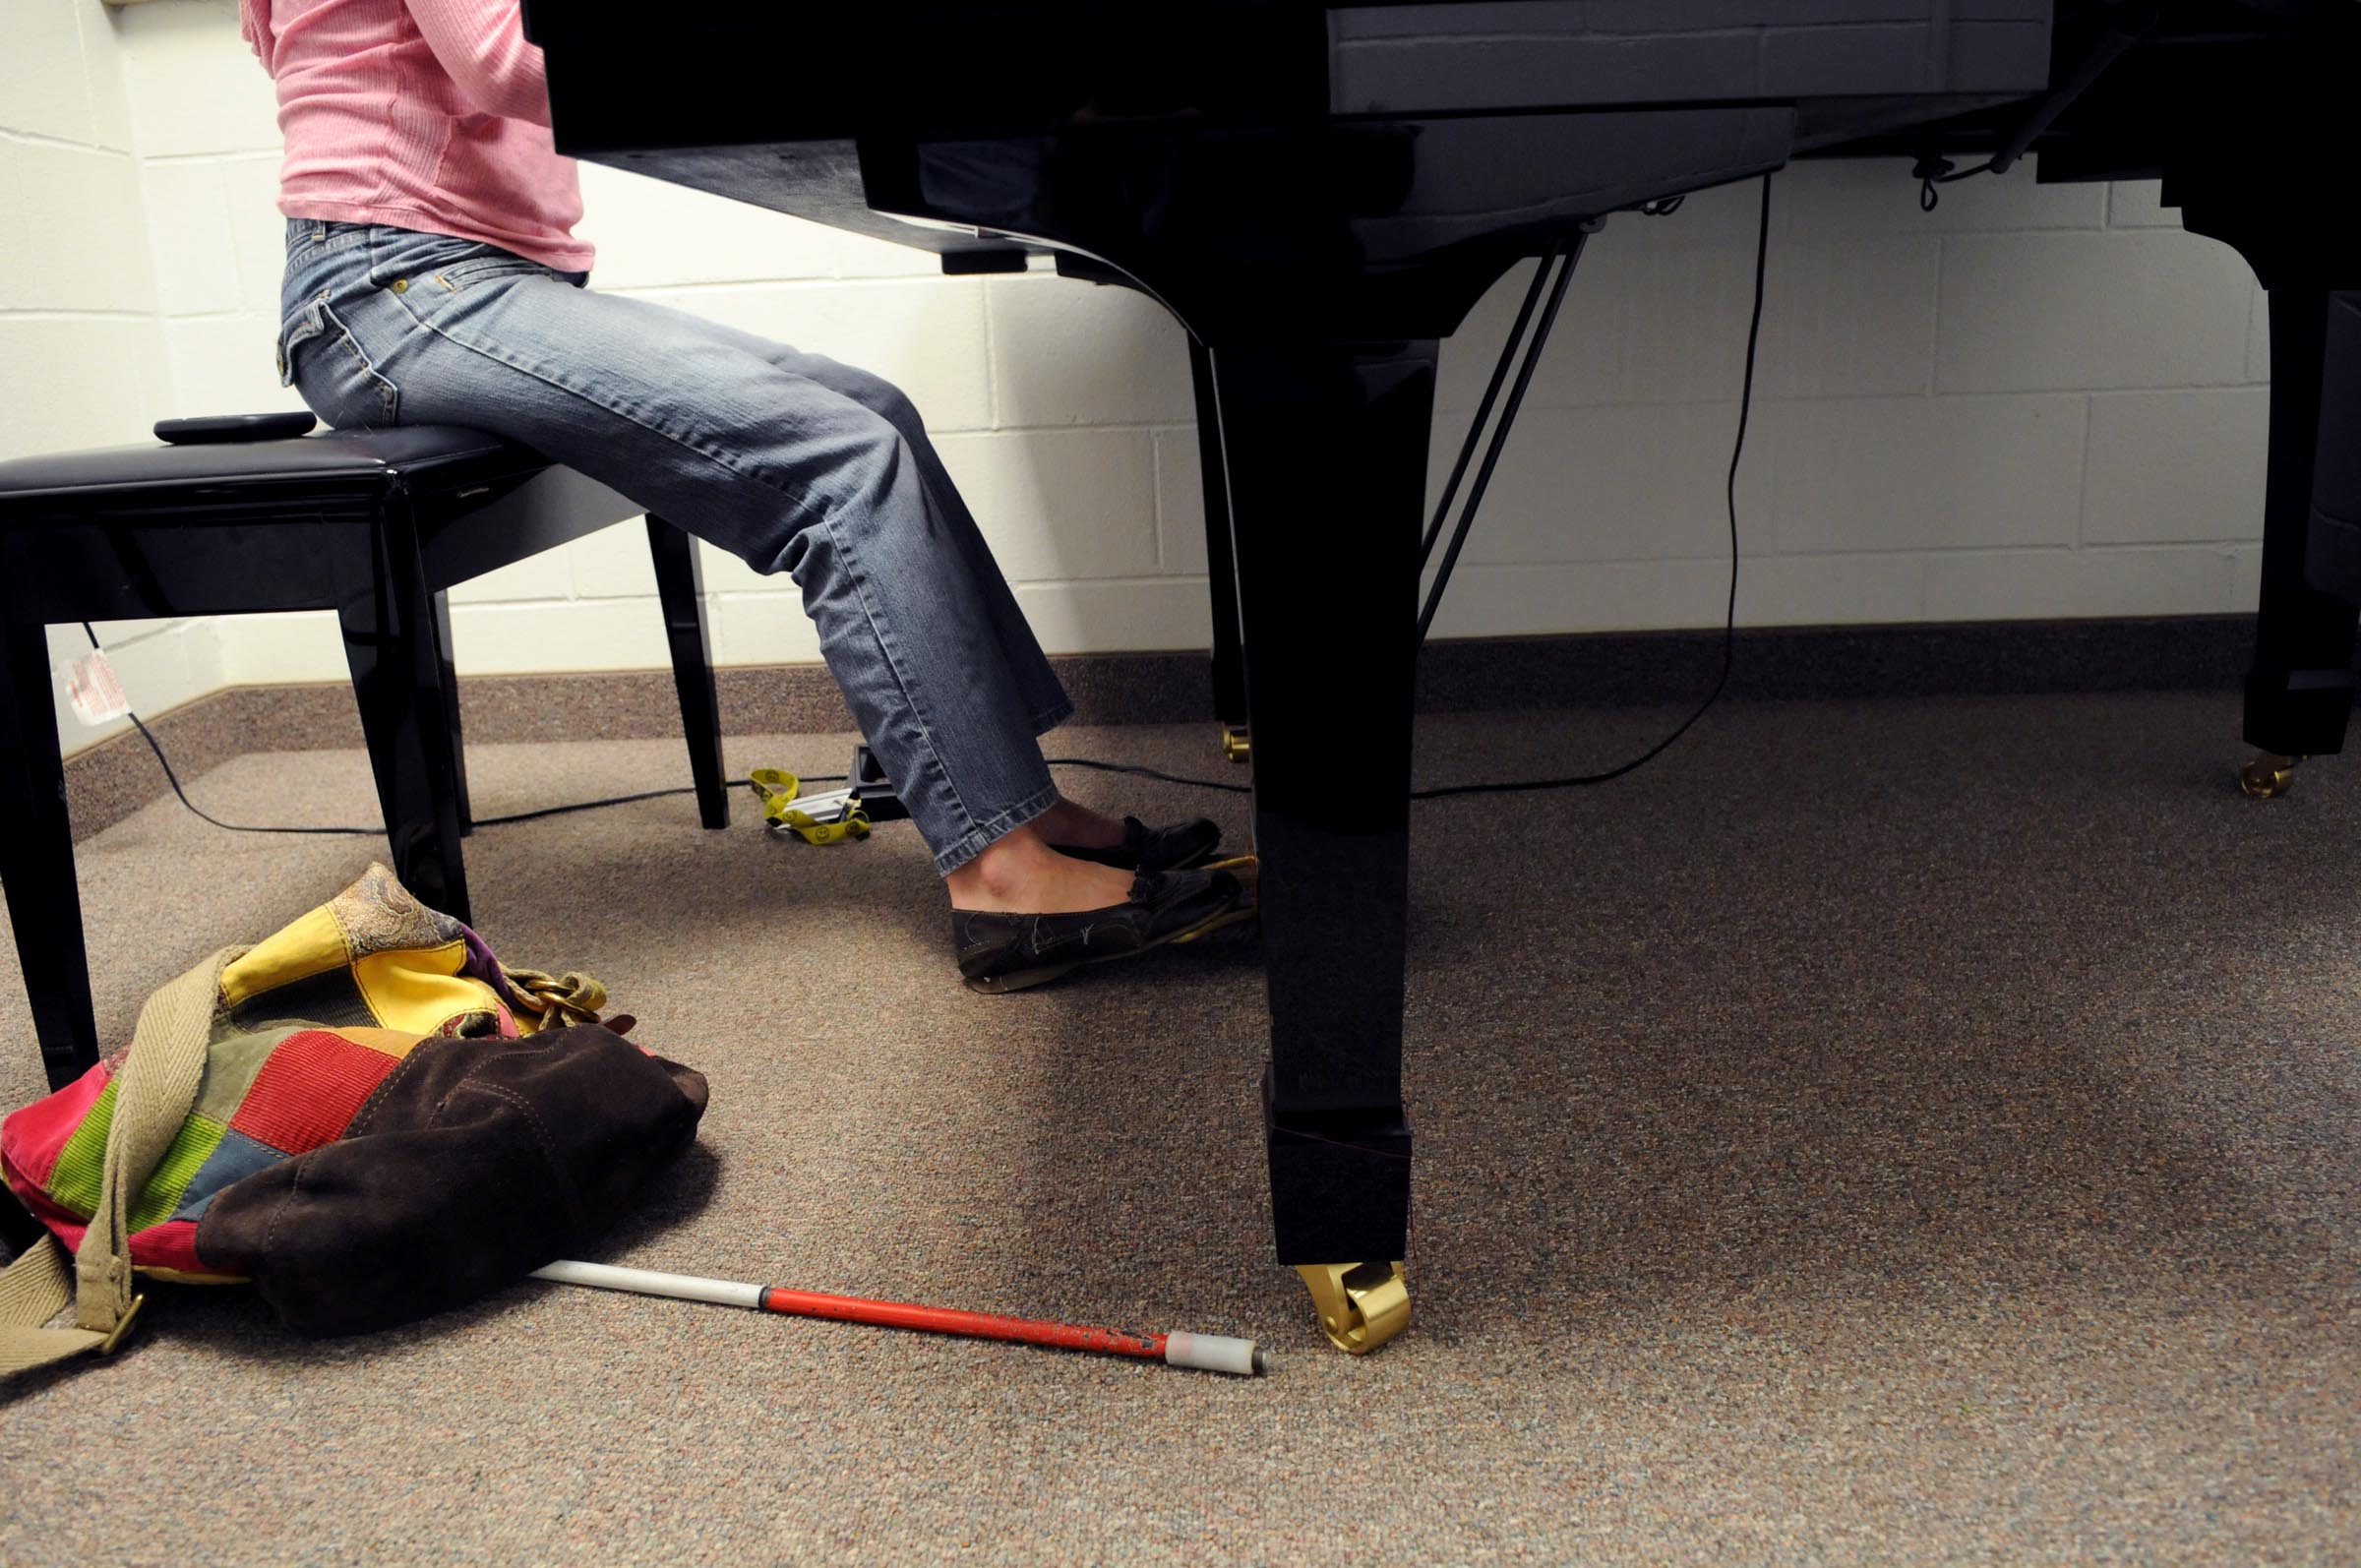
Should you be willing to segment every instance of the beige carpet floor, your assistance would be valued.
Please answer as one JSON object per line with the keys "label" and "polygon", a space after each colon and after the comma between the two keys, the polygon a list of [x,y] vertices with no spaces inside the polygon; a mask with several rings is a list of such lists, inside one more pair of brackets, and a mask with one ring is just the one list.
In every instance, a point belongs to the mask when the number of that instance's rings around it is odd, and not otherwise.
{"label": "beige carpet floor", "polygon": [[[1412,1332],[1366,1360],[1326,1350],[1294,1275],[1271,1264],[1256,1102],[1262,1009],[1252,943],[1168,952],[1017,997],[973,996],[952,979],[939,890],[906,823],[845,849],[769,840],[742,798],[735,828],[702,834],[685,798],[480,832],[468,847],[480,927],[509,961],[598,972],[652,1044],[706,1070],[714,1091],[699,1149],[651,1190],[601,1255],[650,1266],[1111,1323],[1253,1335],[1277,1357],[1263,1381],[522,1284],[459,1313],[362,1341],[301,1342],[241,1292],[165,1292],[133,1351],[0,1407],[0,1561],[2353,1561],[2361,1557],[2361,765],[2325,759],[2270,806],[2238,797],[2235,699],[2173,695],[1726,706],[1644,773],[1605,789],[1419,808],[1406,1086],[1420,1144]],[[374,853],[368,841],[222,835],[165,801],[87,842],[80,857],[104,1035],[125,1038],[143,993],[223,940],[256,937],[331,894]],[[1666,718],[1633,713],[1455,716],[1423,727],[1422,776],[1435,782],[1619,761]],[[677,744],[477,748],[477,809],[487,814],[682,779]],[[243,757],[195,786],[202,802],[244,820],[368,821],[372,801],[357,754]],[[1069,732],[1060,748],[1223,776],[1208,730]],[[39,1084],[12,953],[0,958],[0,1104],[23,1104]],[[1207,804],[1239,829],[1240,799],[1074,773],[1077,797],[1165,816]],[[844,738],[734,741],[731,764],[837,769]]]}

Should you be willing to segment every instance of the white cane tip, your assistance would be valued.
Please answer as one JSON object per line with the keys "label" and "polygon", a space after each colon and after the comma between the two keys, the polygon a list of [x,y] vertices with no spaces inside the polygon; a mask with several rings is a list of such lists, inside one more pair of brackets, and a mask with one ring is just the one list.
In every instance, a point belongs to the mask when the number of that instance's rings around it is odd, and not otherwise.
{"label": "white cane tip", "polygon": [[1264,1357],[1254,1342],[1229,1337],[1175,1332],[1167,1336],[1166,1360],[1172,1365],[1248,1376],[1261,1375],[1265,1368]]}

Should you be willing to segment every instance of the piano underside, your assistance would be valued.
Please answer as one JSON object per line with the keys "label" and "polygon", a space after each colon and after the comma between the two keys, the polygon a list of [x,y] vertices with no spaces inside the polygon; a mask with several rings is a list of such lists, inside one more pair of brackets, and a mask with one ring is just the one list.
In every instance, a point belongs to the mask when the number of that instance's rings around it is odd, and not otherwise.
{"label": "piano underside", "polygon": [[[2351,705],[2361,523],[2361,244],[2356,244],[2353,118],[2342,106],[2361,53],[2361,8],[2341,0],[1502,0],[1324,6],[1299,0],[698,8],[649,30],[623,0],[526,0],[527,30],[545,49],[561,151],[940,254],[949,272],[1010,270],[1043,249],[1078,274],[1146,289],[1191,329],[1206,474],[1221,718],[1252,727],[1255,834],[1273,1042],[1264,1104],[1278,1257],[1303,1272],[1331,1340],[1356,1352],[1383,1343],[1409,1315],[1403,1274],[1413,1152],[1400,1088],[1415,611],[1436,346],[1506,269],[1621,209],[1773,171],[1799,155],[2035,162],[2044,180],[2157,176],[2189,227],[2238,248],[2270,291],[2273,410],[2257,658],[2248,685],[2248,739],[2285,756],[2339,751]],[[1329,787],[1342,755],[1354,757],[1356,791]]]}
{"label": "piano underside", "polygon": [[[2349,58],[2353,22],[2327,0],[2186,0],[2169,5],[2035,0],[1568,0],[1320,7],[1232,4],[904,6],[848,13],[699,13],[621,50],[598,45],[614,32],[602,4],[527,8],[535,35],[558,52],[552,102],[569,152],[809,219],[946,255],[950,271],[1012,270],[1052,242],[921,215],[927,227],[887,214],[891,164],[913,144],[938,138],[960,142],[1314,123],[1333,128],[1449,116],[1647,113],[1765,103],[1793,109],[1789,156],[1984,156],[2005,148],[2039,115],[2036,165],[2041,179],[2159,178],[2170,166],[2216,155],[2317,181],[2350,166],[2353,133],[2329,96],[2288,90],[2306,80],[2334,85],[2327,63]],[[1759,170],[1712,167],[1654,177],[1637,200],[1660,199]],[[878,72],[800,73],[791,98],[778,92],[781,60],[891,61]],[[1545,155],[1511,127],[1490,145],[1512,162]],[[2097,57],[2105,66],[2084,84],[2076,71]],[[1785,29],[1756,18],[1801,13]]]}

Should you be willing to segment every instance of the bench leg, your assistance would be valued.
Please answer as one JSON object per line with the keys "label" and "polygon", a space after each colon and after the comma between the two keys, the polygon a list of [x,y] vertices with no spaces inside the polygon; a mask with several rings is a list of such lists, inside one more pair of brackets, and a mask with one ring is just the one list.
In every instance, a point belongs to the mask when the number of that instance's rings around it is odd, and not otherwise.
{"label": "bench leg", "polygon": [[716,687],[711,666],[707,633],[701,613],[702,585],[695,539],[651,512],[645,520],[701,822],[709,831],[724,828],[729,824],[729,805],[723,760]]}
{"label": "bench leg", "polygon": [[2332,458],[2322,439],[2341,427],[2341,419],[2326,419],[2338,388],[2328,373],[2331,296],[2325,290],[2286,287],[2270,292],[2272,367],[2270,443],[2255,661],[2247,679],[2245,740],[2268,754],[2292,756],[2331,754],[2341,751],[2354,697],[2355,606],[2315,581],[2307,561],[2321,511],[2317,479]]}
{"label": "bench leg", "polygon": [[464,754],[463,727],[455,670],[453,634],[448,591],[438,590],[433,594],[433,619],[437,641],[440,678],[448,719],[458,829],[462,837],[471,836],[473,823]]}
{"label": "bench leg", "polygon": [[47,646],[41,624],[14,624],[0,611],[0,873],[48,1083],[54,1089],[71,1082],[98,1060],[98,1053],[60,749],[50,686]]}
{"label": "bench leg", "polygon": [[339,623],[387,829],[394,873],[410,892],[431,907],[472,924],[461,847],[454,719],[446,699],[435,608],[420,563],[415,524],[401,499],[390,502],[380,524],[330,524],[321,530],[333,566]]}

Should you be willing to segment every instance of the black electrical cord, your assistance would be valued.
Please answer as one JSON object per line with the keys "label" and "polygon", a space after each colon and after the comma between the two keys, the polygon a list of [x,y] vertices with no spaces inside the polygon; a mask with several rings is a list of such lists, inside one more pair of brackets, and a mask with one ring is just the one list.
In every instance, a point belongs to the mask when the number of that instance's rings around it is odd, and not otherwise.
{"label": "black electrical cord", "polygon": [[[660,798],[696,793],[695,785],[664,788],[610,798],[561,805],[494,817],[470,819],[469,827],[499,826]],[[801,783],[847,782],[850,775],[796,775]],[[760,786],[749,780],[741,780],[759,799],[768,800]]]}
{"label": "black electrical cord", "polygon": [[[275,826],[228,823],[213,816],[191,801],[157,739],[136,712],[126,709],[127,716],[155,756],[177,798],[183,806],[206,822],[223,830],[253,833],[360,836],[383,836],[383,826]],[[695,786],[680,786],[551,807],[499,816],[470,819],[469,828],[496,826],[695,792]],[[805,783],[846,782],[850,775],[799,776]],[[81,623],[93,650],[101,646],[91,622]],[[758,798],[762,791],[749,781]]]}
{"label": "black electrical cord", "polygon": [[[1734,621],[1739,562],[1735,487],[1749,427],[1767,277],[1767,255],[1773,174],[1762,176],[1752,300],[1738,423],[1725,482],[1730,566],[1720,669],[1711,692],[1681,723],[1649,750],[1618,766],[1600,772],[1552,779],[1466,784],[1413,791],[1412,801],[1466,795],[1548,790],[1604,784],[1637,770],[1671,747],[1716,703],[1725,688],[1734,660]],[[1431,593],[1419,631],[1423,638],[1480,499],[1483,481],[1516,412],[1519,398],[1551,325],[1568,276],[1582,250],[1578,240],[1572,255],[1565,257],[1546,311],[1532,342],[1526,345],[1524,363],[1491,449]],[[1052,759],[1052,765],[1081,766],[1231,793],[1247,793],[1248,786],[1177,776],[1152,769],[1074,758]],[[1559,255],[1554,247],[1539,270],[1494,372],[1486,405],[1506,375],[1550,261]],[[1429,548],[1483,420],[1480,410],[1445,497],[1426,535]]]}
{"label": "black electrical cord", "polygon": [[2117,14],[2102,34],[2085,51],[2063,83],[2038,102],[1999,151],[1982,163],[1957,170],[1950,160],[1930,151],[1918,159],[1911,172],[1921,181],[1920,210],[1932,212],[1939,203],[1939,187],[1984,174],[2004,174],[2126,53],[2146,40],[2159,23],[2161,12],[2154,0],[2100,0]]}
{"label": "black electrical cord", "polygon": [[[1720,670],[1711,692],[1680,724],[1649,750],[1610,770],[1562,778],[1441,786],[1411,793],[1414,801],[1465,795],[1551,790],[1606,783],[1637,770],[1671,747],[1717,702],[1726,686],[1734,658],[1734,621],[1739,560],[1735,487],[1749,426],[1765,295],[1772,174],[1762,176],[1754,286],[1737,429],[1725,482],[1730,567]],[[1537,272],[1446,493],[1425,537],[1425,548],[1430,550],[1491,402],[1506,374],[1552,259],[1561,262],[1542,323],[1526,350],[1515,385],[1420,623],[1422,640],[1435,610],[1550,326],[1587,236],[1579,236],[1571,253],[1561,257],[1554,246]],[[126,713],[156,757],[181,804],[206,822],[228,831],[377,836],[381,827],[247,825],[222,822],[190,801],[159,743],[136,713]],[[692,785],[551,807],[472,821],[472,827],[497,826],[694,792]],[[1176,775],[1143,766],[1065,756],[1047,759],[1049,765],[1135,775],[1175,784],[1229,793],[1250,793],[1250,786]],[[806,783],[847,782],[847,775],[801,775]],[[93,649],[100,646],[91,623],[82,624]]]}
{"label": "black electrical cord", "polygon": [[1084,758],[1048,758],[1048,765],[1076,767],[1099,771],[1129,774],[1171,783],[1229,793],[1250,793],[1250,786],[1181,776],[1139,765],[1121,764]]}
{"label": "black electrical cord", "polygon": [[[174,793],[184,807],[210,824],[224,830],[244,832],[342,835],[381,834],[385,829],[336,826],[261,826],[223,822],[197,807],[189,798],[157,740],[138,714],[126,708],[126,715],[156,757]],[[83,621],[81,625],[93,650],[103,651],[91,621]]]}
{"label": "black electrical cord", "polygon": [[1681,723],[1650,749],[1618,766],[1601,772],[1551,779],[1446,786],[1412,792],[1413,801],[1456,796],[1544,790],[1604,784],[1637,770],[1671,747],[1717,702],[1725,688],[1734,661],[1734,622],[1739,561],[1735,488],[1749,426],[1767,276],[1767,255],[1773,174],[1762,175],[1752,303],[1737,429],[1725,483],[1729,544],[1729,575],[1720,670],[1711,692]]}
{"label": "black electrical cord", "polygon": [[1950,159],[1931,153],[1919,158],[1913,165],[1912,174],[1921,180],[1920,205],[1922,211],[1931,212],[1938,207],[1940,197],[1938,187],[1985,174],[1998,172],[1998,159],[1992,159],[1964,169],[1956,167]]}

